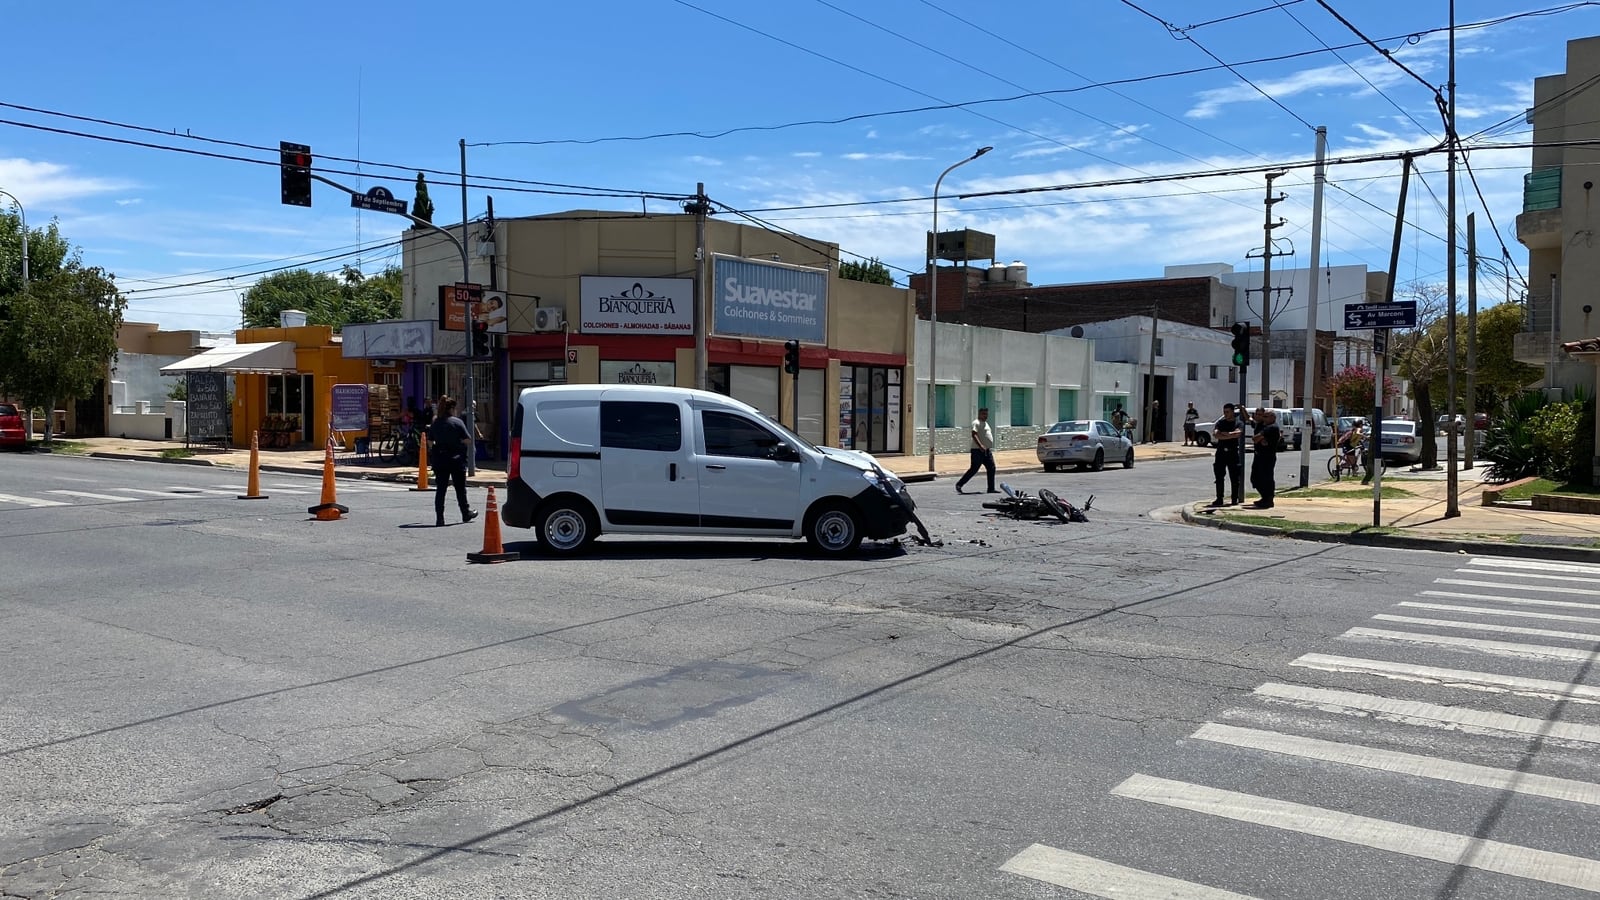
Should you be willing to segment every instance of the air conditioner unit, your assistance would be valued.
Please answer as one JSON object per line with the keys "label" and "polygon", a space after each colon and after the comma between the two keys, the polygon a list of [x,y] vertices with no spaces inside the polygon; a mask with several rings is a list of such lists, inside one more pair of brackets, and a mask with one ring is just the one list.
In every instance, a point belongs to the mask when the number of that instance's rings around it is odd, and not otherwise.
{"label": "air conditioner unit", "polygon": [[564,308],[560,307],[540,307],[535,310],[533,331],[539,332],[563,331],[566,325],[565,321]]}

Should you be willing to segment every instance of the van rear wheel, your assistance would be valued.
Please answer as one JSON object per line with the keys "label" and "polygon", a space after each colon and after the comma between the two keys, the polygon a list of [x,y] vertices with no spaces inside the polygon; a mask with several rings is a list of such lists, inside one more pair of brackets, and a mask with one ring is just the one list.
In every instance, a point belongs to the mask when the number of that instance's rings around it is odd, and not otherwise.
{"label": "van rear wheel", "polygon": [[537,515],[535,524],[539,540],[549,552],[565,555],[574,554],[584,549],[598,533],[599,529],[593,513],[585,504],[575,501],[552,500],[542,507]]}
{"label": "van rear wheel", "polygon": [[835,501],[820,505],[812,514],[805,530],[805,535],[809,544],[817,551],[830,556],[840,556],[854,552],[863,541],[858,514],[846,504]]}

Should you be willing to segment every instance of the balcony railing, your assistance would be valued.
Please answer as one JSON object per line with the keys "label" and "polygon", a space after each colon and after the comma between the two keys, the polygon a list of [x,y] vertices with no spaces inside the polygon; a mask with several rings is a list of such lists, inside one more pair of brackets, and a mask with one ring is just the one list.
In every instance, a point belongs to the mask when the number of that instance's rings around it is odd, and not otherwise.
{"label": "balcony railing", "polygon": [[1562,168],[1550,167],[1531,172],[1524,176],[1524,195],[1523,212],[1557,209],[1561,207]]}

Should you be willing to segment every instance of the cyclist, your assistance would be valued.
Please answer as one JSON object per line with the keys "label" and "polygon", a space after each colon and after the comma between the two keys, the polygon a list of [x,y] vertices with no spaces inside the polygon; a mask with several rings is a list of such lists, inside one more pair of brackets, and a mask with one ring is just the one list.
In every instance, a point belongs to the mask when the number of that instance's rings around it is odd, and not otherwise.
{"label": "cyclist", "polygon": [[1360,452],[1365,440],[1364,430],[1362,424],[1358,422],[1342,435],[1337,442],[1342,457],[1341,466],[1353,473],[1357,470],[1360,462]]}

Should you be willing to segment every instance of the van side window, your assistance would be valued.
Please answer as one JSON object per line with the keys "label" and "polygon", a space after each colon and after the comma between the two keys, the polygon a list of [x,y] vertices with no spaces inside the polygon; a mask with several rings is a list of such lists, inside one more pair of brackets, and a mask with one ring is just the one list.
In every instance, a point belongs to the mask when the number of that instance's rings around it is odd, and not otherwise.
{"label": "van side window", "polygon": [[606,401],[601,403],[601,441],[603,447],[664,452],[678,451],[682,444],[682,434],[679,405],[674,403],[623,401]]}
{"label": "van side window", "polygon": [[706,451],[708,455],[750,458],[769,458],[772,449],[779,440],[773,433],[746,418],[732,414],[707,410],[701,412]]}

